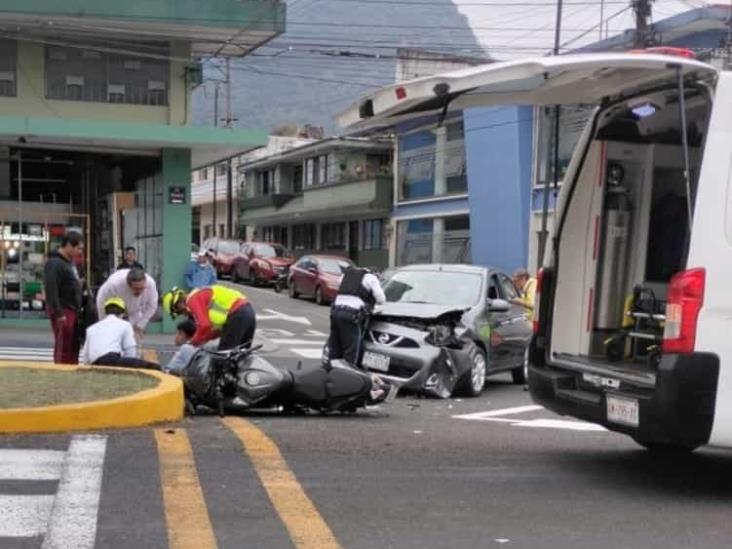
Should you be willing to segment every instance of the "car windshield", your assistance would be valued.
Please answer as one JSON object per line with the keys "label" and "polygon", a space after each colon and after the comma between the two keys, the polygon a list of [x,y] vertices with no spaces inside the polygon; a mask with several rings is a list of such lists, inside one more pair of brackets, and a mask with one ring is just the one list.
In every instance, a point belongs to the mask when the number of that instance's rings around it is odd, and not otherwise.
{"label": "car windshield", "polygon": [[275,257],[285,257],[288,255],[287,251],[284,247],[276,245],[264,244],[257,244],[254,248],[255,255],[266,258]]}
{"label": "car windshield", "polygon": [[345,271],[349,267],[353,266],[353,263],[345,259],[318,259],[318,267],[320,271],[330,274],[338,275],[342,275]]}
{"label": "car windshield", "polygon": [[394,272],[384,286],[384,291],[387,302],[416,303],[425,303],[441,305],[474,306],[479,303],[481,292],[482,276],[476,273],[436,271],[420,271],[409,270]]}
{"label": "car windshield", "polygon": [[218,252],[229,255],[234,255],[239,253],[241,249],[241,245],[235,241],[220,241],[218,247]]}

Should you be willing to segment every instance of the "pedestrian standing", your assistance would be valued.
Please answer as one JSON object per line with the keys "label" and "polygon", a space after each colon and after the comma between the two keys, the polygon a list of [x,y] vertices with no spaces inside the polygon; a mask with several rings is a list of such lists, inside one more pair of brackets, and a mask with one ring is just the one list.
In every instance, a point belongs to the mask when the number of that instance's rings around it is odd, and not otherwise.
{"label": "pedestrian standing", "polygon": [[356,367],[359,363],[360,349],[366,322],[369,314],[377,304],[383,304],[386,300],[383,290],[377,277],[366,269],[351,267],[345,271],[340,284],[340,288],[332,307],[330,317],[331,323],[330,336],[328,342],[330,360],[343,359]]}
{"label": "pedestrian standing", "polygon": [[97,294],[96,302],[100,320],[104,318],[104,303],[109,299],[116,297],[122,298],[130,322],[138,339],[141,339],[148,324],[157,311],[158,305],[158,292],[154,279],[138,267],[130,269],[124,269],[114,272],[100,288]]}
{"label": "pedestrian standing", "polygon": [[62,238],[60,246],[54,251],[50,253],[44,268],[44,285],[46,301],[46,311],[51,323],[54,337],[54,362],[58,364],[78,364],[79,342],[77,323],[81,304],[81,283],[74,262],[81,256],[83,249],[83,236],[77,231],[67,231]]}
{"label": "pedestrian standing", "polygon": [[138,262],[137,257],[136,250],[133,246],[129,246],[125,248],[125,252],[121,263],[117,266],[117,270],[126,269],[130,269],[136,267],[144,270],[142,264]]}
{"label": "pedestrian standing", "polygon": [[196,261],[191,261],[188,266],[185,273],[185,281],[188,289],[191,290],[211,286],[215,284],[217,280],[215,268],[210,264],[208,252],[204,250],[199,250]]}
{"label": "pedestrian standing", "polygon": [[520,297],[511,300],[511,304],[519,305],[525,309],[525,315],[528,319],[532,319],[535,303],[535,298],[537,282],[535,278],[531,277],[529,273],[526,269],[520,268],[515,271],[513,277],[514,284],[520,293]]}

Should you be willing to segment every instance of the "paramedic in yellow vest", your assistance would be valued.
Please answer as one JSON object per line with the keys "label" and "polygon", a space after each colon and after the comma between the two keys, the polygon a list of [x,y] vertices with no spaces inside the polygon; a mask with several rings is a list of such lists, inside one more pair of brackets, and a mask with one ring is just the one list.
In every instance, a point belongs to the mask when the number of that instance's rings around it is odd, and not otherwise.
{"label": "paramedic in yellow vest", "polygon": [[533,315],[535,301],[536,287],[537,283],[536,279],[530,276],[529,272],[525,269],[517,269],[513,275],[513,281],[521,296],[511,301],[513,304],[522,306],[525,310],[525,314],[530,319]]}
{"label": "paramedic in yellow vest", "polygon": [[228,287],[219,284],[195,289],[188,294],[176,288],[165,294],[162,307],[174,318],[179,315],[187,315],[195,322],[196,330],[189,342],[195,346],[199,346],[220,336],[219,350],[231,349],[243,344],[251,345],[256,327],[256,315],[253,307],[245,295]]}

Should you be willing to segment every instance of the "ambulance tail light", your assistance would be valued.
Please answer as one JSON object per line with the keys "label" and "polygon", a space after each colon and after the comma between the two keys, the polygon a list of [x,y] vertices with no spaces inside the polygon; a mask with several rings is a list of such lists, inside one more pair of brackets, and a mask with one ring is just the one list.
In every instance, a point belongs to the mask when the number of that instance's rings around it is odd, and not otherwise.
{"label": "ambulance tail light", "polygon": [[670,283],[667,302],[663,344],[663,352],[683,354],[693,352],[695,347],[698,318],[703,303],[705,288],[705,269],[698,268],[679,273],[673,277]]}
{"label": "ambulance tail light", "polygon": [[534,335],[542,335],[541,316],[541,302],[542,290],[544,283],[545,274],[545,269],[543,268],[539,270],[537,277],[534,305],[532,326]]}

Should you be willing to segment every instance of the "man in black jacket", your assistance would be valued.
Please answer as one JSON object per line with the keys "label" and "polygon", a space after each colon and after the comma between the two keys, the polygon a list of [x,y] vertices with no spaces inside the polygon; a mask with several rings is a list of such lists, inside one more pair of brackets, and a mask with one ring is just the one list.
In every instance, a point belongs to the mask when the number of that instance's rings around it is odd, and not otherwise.
{"label": "man in black jacket", "polygon": [[77,332],[77,323],[81,302],[81,286],[78,274],[73,261],[82,254],[83,242],[82,235],[75,231],[67,231],[63,237],[59,248],[50,253],[44,269],[44,282],[46,301],[46,310],[51,323],[54,336],[54,362],[62,364],[78,364],[79,340]]}
{"label": "man in black jacket", "polygon": [[136,267],[144,270],[143,266],[138,262],[135,248],[131,246],[125,247],[125,253],[121,263],[118,265],[116,270],[125,269],[130,269]]}

